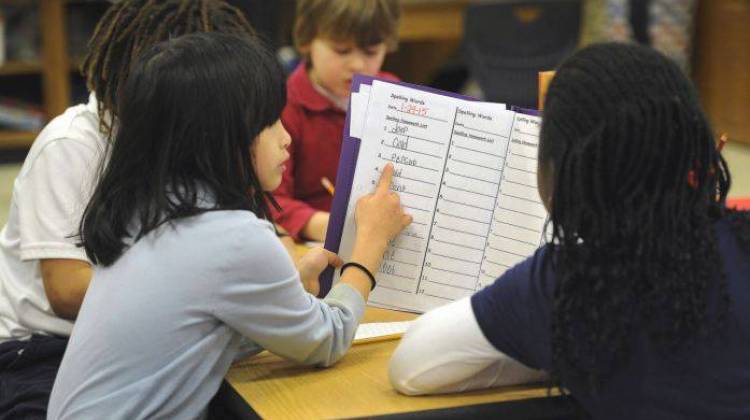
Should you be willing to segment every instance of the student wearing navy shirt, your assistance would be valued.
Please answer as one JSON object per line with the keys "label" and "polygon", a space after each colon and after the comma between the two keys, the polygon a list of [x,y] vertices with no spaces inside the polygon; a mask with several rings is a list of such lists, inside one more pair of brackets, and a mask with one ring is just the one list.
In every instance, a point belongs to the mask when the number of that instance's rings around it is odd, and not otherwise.
{"label": "student wearing navy shirt", "polygon": [[551,379],[596,419],[747,419],[750,414],[750,213],[730,210],[724,205],[731,178],[691,84],[675,64],[649,48],[623,44],[600,44],[580,51],[566,61],[557,72],[548,92],[539,150],[539,191],[551,215],[552,241],[477,294],[424,314],[408,331],[391,360],[390,377],[395,388],[405,394],[441,393]]}

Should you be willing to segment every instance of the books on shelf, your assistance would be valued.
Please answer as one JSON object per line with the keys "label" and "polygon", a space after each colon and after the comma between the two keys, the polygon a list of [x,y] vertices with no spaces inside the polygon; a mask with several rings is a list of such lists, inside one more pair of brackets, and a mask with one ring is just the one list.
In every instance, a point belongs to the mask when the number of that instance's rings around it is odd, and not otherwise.
{"label": "books on shelf", "polygon": [[44,126],[45,120],[45,115],[39,108],[16,100],[5,98],[0,98],[0,129],[6,129],[24,131],[38,131]]}

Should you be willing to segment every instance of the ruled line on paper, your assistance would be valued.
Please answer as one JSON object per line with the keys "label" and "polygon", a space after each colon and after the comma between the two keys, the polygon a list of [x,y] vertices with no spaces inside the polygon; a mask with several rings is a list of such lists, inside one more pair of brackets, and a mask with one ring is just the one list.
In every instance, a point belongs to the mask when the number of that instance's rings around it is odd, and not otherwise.
{"label": "ruled line on paper", "polygon": [[365,95],[360,91],[355,108],[349,111],[361,113],[351,121],[361,121],[361,142],[340,249],[346,253],[354,238],[354,205],[359,197],[370,192],[376,184],[385,161],[392,161],[394,165],[392,191],[401,194],[403,208],[415,219],[411,226],[390,243],[376,277],[381,282],[371,295],[370,302],[398,309],[421,312],[465,296],[485,286],[524,256],[533,252],[541,239],[546,213],[536,191],[536,156],[538,141],[539,118],[508,111],[502,105],[474,102],[391,83],[375,81]]}

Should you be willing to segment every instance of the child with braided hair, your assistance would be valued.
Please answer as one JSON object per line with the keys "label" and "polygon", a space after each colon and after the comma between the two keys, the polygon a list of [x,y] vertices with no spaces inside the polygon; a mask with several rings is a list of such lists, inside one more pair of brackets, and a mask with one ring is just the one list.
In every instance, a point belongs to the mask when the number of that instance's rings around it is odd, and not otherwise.
{"label": "child with braided hair", "polygon": [[144,50],[163,40],[188,33],[216,31],[253,37],[255,33],[240,11],[220,0],[122,0],[111,5],[97,26],[83,64],[83,73],[91,93],[88,103],[71,107],[48,124],[36,139],[14,184],[8,222],[0,234],[0,391],[0,419],[44,418],[50,390],[69,336],[91,278],[90,262],[74,236],[95,181],[96,171],[106,154],[111,136],[117,129],[118,116],[115,105],[121,88],[128,77],[132,61]]}
{"label": "child with braided hair", "polygon": [[221,0],[200,0],[196,1],[174,0],[127,0],[115,4],[109,8],[99,22],[90,41],[89,51],[82,65],[83,73],[86,77],[88,89],[95,95],[97,112],[100,117],[101,125],[107,135],[111,135],[111,122],[115,108],[118,88],[123,84],[129,72],[132,60],[142,51],[166,39],[195,32],[217,32],[253,36],[255,32],[241,11]]}
{"label": "child with braided hair", "polygon": [[726,208],[730,175],[693,86],[676,64],[651,48],[625,44],[598,44],[579,51],[562,64],[551,83],[546,99],[538,159],[538,191],[550,214],[553,240],[480,292],[425,314],[409,329],[393,357],[390,368],[391,381],[399,391],[409,394],[441,393],[551,379],[596,419],[750,419],[750,369],[746,360],[750,350],[750,213]]}

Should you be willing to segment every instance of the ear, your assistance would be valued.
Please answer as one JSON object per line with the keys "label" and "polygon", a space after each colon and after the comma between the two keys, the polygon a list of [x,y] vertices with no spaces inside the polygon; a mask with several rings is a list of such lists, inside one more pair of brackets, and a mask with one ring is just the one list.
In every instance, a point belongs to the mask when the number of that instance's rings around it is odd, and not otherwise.
{"label": "ear", "polygon": [[538,161],[537,176],[537,186],[540,198],[547,211],[551,211],[552,199],[554,187],[554,163],[551,158],[543,161],[541,159]]}
{"label": "ear", "polygon": [[257,138],[253,140],[253,142],[249,145],[248,150],[248,156],[249,156],[251,160],[251,164],[255,167],[256,159],[255,146],[257,143]]}
{"label": "ear", "polygon": [[310,43],[303,45],[298,47],[298,52],[303,56],[309,56],[311,48],[311,47]]}

